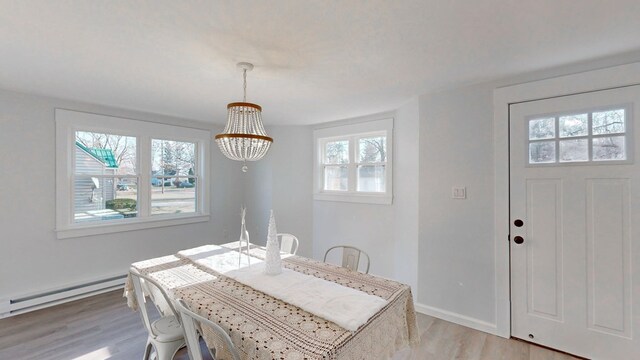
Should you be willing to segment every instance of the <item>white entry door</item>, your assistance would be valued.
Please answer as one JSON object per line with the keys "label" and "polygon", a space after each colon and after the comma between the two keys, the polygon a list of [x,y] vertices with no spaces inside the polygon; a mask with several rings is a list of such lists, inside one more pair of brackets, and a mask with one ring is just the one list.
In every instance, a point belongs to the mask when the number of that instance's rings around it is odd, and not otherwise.
{"label": "white entry door", "polygon": [[510,105],[510,214],[512,333],[515,337],[581,356],[594,359],[640,359],[640,137],[634,127],[640,129],[640,86],[634,86]]}

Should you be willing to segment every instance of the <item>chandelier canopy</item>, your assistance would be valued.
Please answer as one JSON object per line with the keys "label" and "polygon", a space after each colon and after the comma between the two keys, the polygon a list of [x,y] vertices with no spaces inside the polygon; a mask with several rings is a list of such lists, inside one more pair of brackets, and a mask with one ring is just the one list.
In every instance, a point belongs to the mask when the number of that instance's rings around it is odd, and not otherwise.
{"label": "chandelier canopy", "polygon": [[[246,72],[253,70],[253,65],[249,63],[238,63],[237,66],[243,70],[244,90],[244,95],[243,102],[235,102],[227,104],[227,122],[223,132],[214,137],[222,153],[229,159],[240,161],[256,161],[261,159],[268,151],[273,141],[273,139],[267,135],[262,122],[261,112],[262,110],[261,106],[252,103],[246,102]],[[246,165],[243,165],[243,171],[247,171]]]}

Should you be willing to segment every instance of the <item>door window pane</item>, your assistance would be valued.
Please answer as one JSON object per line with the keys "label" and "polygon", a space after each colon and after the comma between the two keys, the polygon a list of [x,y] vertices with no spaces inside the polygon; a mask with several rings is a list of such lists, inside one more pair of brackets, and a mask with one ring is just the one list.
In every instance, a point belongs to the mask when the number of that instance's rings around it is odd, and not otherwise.
{"label": "door window pane", "polygon": [[546,139],[555,138],[555,118],[547,118],[533,119],[529,121],[529,140]]}
{"label": "door window pane", "polygon": [[559,142],[560,158],[560,162],[568,162],[587,161],[589,160],[588,145],[588,139],[576,139],[574,140],[562,140]]}
{"label": "door window pane", "polygon": [[[565,115],[560,115],[556,117],[546,116],[529,120],[529,139],[528,143],[529,159],[529,164],[539,164],[581,162],[606,161],[622,161],[627,160],[625,143],[626,139],[627,121],[625,108],[615,108],[608,110],[602,110]],[[557,126],[557,132],[553,126]],[[558,152],[556,161],[556,152]]]}
{"label": "door window pane", "polygon": [[573,115],[563,116],[559,117],[559,132],[560,137],[588,136],[588,114],[577,114]]}
{"label": "door window pane", "polygon": [[625,109],[617,109],[613,110],[598,112],[594,112],[592,115],[592,131],[594,135],[603,134],[625,133]]}
{"label": "door window pane", "polygon": [[336,141],[327,142],[325,146],[325,155],[324,164],[344,164],[349,163],[349,140],[340,140]]}
{"label": "door window pane", "polygon": [[359,139],[359,162],[364,163],[377,163],[386,161],[386,136],[379,136],[373,137],[363,138]]}
{"label": "door window pane", "polygon": [[132,175],[136,174],[136,138],[131,136],[127,136],[84,131],[76,131],[75,144],[75,174],[83,174],[106,175],[110,174],[123,175]]}
{"label": "door window pane", "polygon": [[348,187],[348,170],[347,166],[343,165],[328,165],[324,167],[324,190],[335,191],[347,191]]}
{"label": "door window pane", "polygon": [[555,146],[555,141],[540,141],[536,142],[531,142],[529,145],[529,163],[555,163],[555,155],[556,151]]}
{"label": "door window pane", "polygon": [[[151,207],[151,215],[191,213],[196,212],[196,178],[186,177],[177,177],[168,179],[165,177],[152,177]],[[154,186],[154,181],[158,184]]]}
{"label": "door window pane", "polygon": [[357,191],[368,192],[385,192],[385,165],[359,165],[358,168],[357,187]]}
{"label": "door window pane", "polygon": [[78,223],[129,218],[137,216],[137,178],[123,178],[111,177],[103,178],[87,176],[77,176],[74,182],[74,222]]}
{"label": "door window pane", "polygon": [[616,136],[614,137],[601,137],[593,139],[593,161],[616,160],[626,160],[625,145],[625,136]]}

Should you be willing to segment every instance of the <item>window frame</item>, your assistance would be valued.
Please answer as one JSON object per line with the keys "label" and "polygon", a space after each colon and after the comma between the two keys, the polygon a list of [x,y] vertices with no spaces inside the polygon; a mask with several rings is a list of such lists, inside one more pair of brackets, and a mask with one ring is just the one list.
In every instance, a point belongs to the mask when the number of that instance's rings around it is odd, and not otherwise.
{"label": "window frame", "polygon": [[[392,192],[393,166],[393,118],[384,119],[351,124],[328,127],[314,130],[314,200],[334,201],[379,204],[392,204],[393,196]],[[348,171],[347,190],[324,190],[324,168],[329,165],[324,164],[325,152],[327,142],[349,140],[349,160],[346,164]],[[357,176],[358,166],[364,164],[368,165],[385,164],[385,192],[371,192],[357,191]],[[386,136],[386,163],[361,163],[358,156],[359,152],[359,139],[375,136]]]}
{"label": "window frame", "polygon": [[[112,233],[192,223],[209,221],[209,175],[210,131],[205,130],[124,118],[55,108],[56,139],[56,235],[60,239]],[[87,131],[136,137],[136,173],[132,175],[125,175],[121,177],[133,177],[137,179],[137,217],[79,223],[75,222],[74,203],[75,154],[76,131]],[[192,213],[151,215],[151,182],[152,152],[151,145],[152,139],[166,139],[196,143],[196,211]]]}

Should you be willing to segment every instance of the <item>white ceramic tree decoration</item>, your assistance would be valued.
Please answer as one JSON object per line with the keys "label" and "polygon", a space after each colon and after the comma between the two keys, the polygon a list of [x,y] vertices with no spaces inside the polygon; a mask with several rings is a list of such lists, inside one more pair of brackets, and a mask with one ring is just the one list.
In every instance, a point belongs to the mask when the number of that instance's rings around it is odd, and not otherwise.
{"label": "white ceramic tree decoration", "polygon": [[276,225],[273,210],[271,210],[269,223],[268,230],[268,234],[266,250],[265,267],[264,274],[271,275],[279,275],[282,271],[282,267],[280,253],[280,246],[278,242]]}
{"label": "white ceramic tree decoration", "polygon": [[239,259],[239,267],[241,267],[241,262],[243,251],[243,242],[247,243],[246,244],[247,260],[250,266],[250,245],[249,234],[246,228],[245,218],[246,214],[246,208],[243,206],[241,209],[242,218],[241,221],[241,227],[240,238],[238,243]]}

